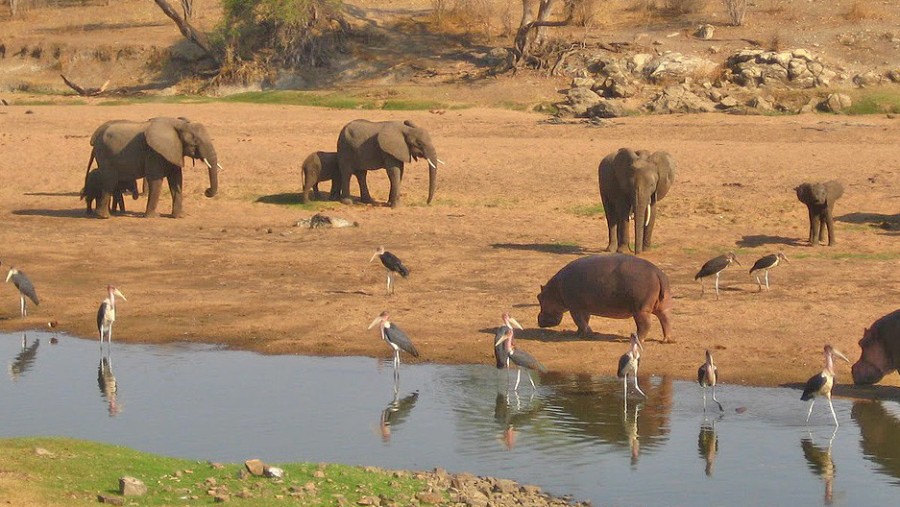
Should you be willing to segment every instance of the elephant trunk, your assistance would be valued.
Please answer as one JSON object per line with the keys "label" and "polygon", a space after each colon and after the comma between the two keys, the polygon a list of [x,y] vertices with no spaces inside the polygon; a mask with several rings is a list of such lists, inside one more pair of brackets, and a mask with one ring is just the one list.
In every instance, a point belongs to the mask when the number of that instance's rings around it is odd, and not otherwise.
{"label": "elephant trunk", "polygon": [[640,254],[644,248],[645,228],[649,225],[651,218],[650,196],[645,192],[637,191],[635,195],[635,200],[633,204],[635,233],[634,238],[634,250],[635,254]]}
{"label": "elephant trunk", "polygon": [[430,204],[433,198],[436,186],[437,174],[437,164],[440,162],[437,156],[436,150],[430,149],[425,153],[429,164],[429,185],[427,203]]}
{"label": "elephant trunk", "polygon": [[218,170],[219,168],[216,151],[212,146],[201,146],[199,151],[208,168],[210,187],[205,192],[206,197],[214,197],[218,191]]}

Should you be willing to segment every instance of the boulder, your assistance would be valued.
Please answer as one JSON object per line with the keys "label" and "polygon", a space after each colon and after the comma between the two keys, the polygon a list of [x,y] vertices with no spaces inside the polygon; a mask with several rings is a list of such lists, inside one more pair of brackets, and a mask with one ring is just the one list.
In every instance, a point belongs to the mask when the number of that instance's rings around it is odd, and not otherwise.
{"label": "boulder", "polygon": [[827,96],[826,99],[819,104],[819,109],[826,112],[838,113],[850,108],[852,105],[852,100],[848,95],[839,93],[832,93]]}
{"label": "boulder", "polygon": [[568,110],[572,112],[575,116],[582,117],[587,113],[588,109],[603,100],[599,95],[588,88],[572,88],[567,91],[566,105]]}
{"label": "boulder", "polygon": [[713,38],[715,30],[715,26],[708,24],[701,24],[698,28],[694,35],[698,38],[704,40],[708,40]]}
{"label": "boulder", "polygon": [[686,78],[691,78],[708,75],[716,68],[716,64],[709,60],[694,56],[689,56],[678,53],[667,53],[653,59],[644,66],[643,73],[648,79],[654,82],[669,81],[679,82],[684,82]]}
{"label": "boulder", "polygon": [[644,109],[650,112],[659,113],[687,113],[710,112],[715,111],[715,104],[708,99],[699,96],[681,86],[670,86],[661,91],[652,99],[643,105]]}
{"label": "boulder", "polygon": [[882,83],[884,79],[883,75],[874,71],[869,71],[857,75],[852,78],[853,83],[859,87],[863,87],[872,86],[878,85]]}
{"label": "boulder", "polygon": [[244,462],[245,466],[248,472],[254,476],[263,476],[265,469],[265,464],[261,460],[257,459],[251,459]]}
{"label": "boulder", "polygon": [[124,476],[119,479],[119,493],[124,496],[141,496],[147,494],[147,487],[143,482],[136,478],[128,476]]}
{"label": "boulder", "polygon": [[761,112],[770,112],[774,110],[774,108],[771,102],[765,98],[760,96],[755,96],[748,102],[748,106]]}
{"label": "boulder", "polygon": [[588,117],[609,118],[613,118],[625,116],[627,114],[624,105],[623,101],[617,100],[604,100],[589,108],[585,115]]}

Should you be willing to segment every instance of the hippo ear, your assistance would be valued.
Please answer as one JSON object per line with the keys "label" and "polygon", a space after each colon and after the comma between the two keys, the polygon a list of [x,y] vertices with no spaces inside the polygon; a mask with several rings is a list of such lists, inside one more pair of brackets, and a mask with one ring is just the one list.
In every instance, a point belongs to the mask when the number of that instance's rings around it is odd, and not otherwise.
{"label": "hippo ear", "polygon": [[858,343],[861,347],[868,344],[870,340],[870,332],[869,334],[870,329],[865,327],[863,337],[860,339]]}

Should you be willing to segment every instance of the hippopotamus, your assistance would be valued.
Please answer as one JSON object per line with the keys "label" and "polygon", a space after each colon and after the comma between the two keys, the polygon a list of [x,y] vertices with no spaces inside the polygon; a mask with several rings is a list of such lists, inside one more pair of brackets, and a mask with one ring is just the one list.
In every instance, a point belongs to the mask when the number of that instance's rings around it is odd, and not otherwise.
{"label": "hippopotamus", "polygon": [[869,328],[865,329],[864,334],[859,343],[862,350],[860,358],[852,367],[852,375],[855,384],[873,384],[878,382],[887,374],[895,369],[900,373],[900,308],[876,320]]}
{"label": "hippopotamus", "polygon": [[616,319],[634,318],[639,338],[643,340],[648,333],[651,325],[651,314],[657,317],[662,327],[664,342],[668,341],[671,331],[671,311],[673,303],[669,280],[666,274],[653,264],[645,259],[619,253],[604,255],[594,255],[580,258],[569,263],[558,272],[542,287],[538,298],[541,308],[538,318],[538,325],[543,328],[559,325],[564,312],[569,311],[578,329],[578,334],[585,337],[593,333],[588,323],[592,315]]}

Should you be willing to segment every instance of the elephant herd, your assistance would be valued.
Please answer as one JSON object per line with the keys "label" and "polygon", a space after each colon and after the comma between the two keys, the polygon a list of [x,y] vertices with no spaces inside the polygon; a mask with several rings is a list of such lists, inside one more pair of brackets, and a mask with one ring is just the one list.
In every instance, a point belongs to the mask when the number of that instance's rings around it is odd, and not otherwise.
{"label": "elephant herd", "polygon": [[[90,140],[92,148],[81,196],[87,203],[87,212],[108,219],[112,210],[124,211],[123,193],[131,192],[134,198],[138,197],[136,180],[144,177],[147,196],[146,217],[157,217],[163,178],[167,181],[172,197],[172,216],[183,217],[183,157],[203,161],[208,168],[210,185],[204,194],[210,198],[218,193],[218,172],[221,168],[211,137],[203,125],[182,117],[176,118],[158,117],[142,122],[123,120],[108,121],[96,129]],[[345,125],[338,136],[336,152],[313,152],[302,164],[304,203],[309,197],[309,190],[314,187],[318,197],[318,182],[332,180],[331,197],[350,204],[350,177],[355,175],[360,188],[360,200],[364,203],[374,202],[367,187],[367,171],[385,168],[390,182],[389,205],[397,207],[405,163],[424,158],[429,164],[428,204],[432,201],[435,192],[438,159],[436,150],[427,131],[410,121],[373,122],[365,120],[355,120]],[[95,159],[98,168],[90,170]],[[92,207],[96,200],[96,212]]]}

